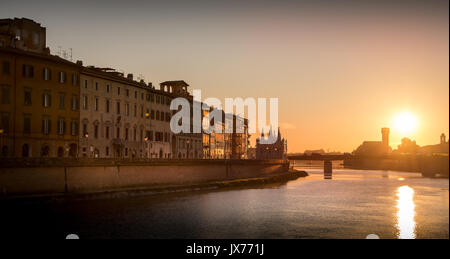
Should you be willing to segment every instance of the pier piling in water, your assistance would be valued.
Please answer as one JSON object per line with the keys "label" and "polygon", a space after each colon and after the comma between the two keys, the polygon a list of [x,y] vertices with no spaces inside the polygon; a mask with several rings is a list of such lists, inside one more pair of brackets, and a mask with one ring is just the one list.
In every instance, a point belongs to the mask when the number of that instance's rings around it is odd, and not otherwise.
{"label": "pier piling in water", "polygon": [[330,160],[325,160],[324,163],[324,179],[332,179],[332,161]]}

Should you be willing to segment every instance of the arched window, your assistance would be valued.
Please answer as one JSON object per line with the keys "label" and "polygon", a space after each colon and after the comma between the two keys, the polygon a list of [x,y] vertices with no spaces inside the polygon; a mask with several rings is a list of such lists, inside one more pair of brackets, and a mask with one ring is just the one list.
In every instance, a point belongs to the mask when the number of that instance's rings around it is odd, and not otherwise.
{"label": "arched window", "polygon": [[46,144],[44,144],[41,149],[41,157],[48,157],[50,152],[50,149],[48,145]]}
{"label": "arched window", "polygon": [[3,157],[7,157],[8,155],[8,145],[7,147],[6,145],[2,147],[2,155]]}
{"label": "arched window", "polygon": [[23,144],[22,149],[22,157],[29,157],[29,145],[27,144]]}
{"label": "arched window", "polygon": [[60,157],[64,157],[64,148],[63,147],[59,147],[58,149],[57,156]]}
{"label": "arched window", "polygon": [[76,157],[77,155],[77,144],[73,143],[71,145],[70,143],[69,150],[69,156],[72,157]]}

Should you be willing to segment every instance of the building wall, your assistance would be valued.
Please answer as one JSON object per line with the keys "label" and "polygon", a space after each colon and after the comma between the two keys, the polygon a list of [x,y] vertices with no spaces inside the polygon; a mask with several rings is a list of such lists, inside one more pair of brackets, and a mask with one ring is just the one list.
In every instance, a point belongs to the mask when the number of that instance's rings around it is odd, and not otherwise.
{"label": "building wall", "polygon": [[[78,145],[78,136],[76,129],[79,118],[78,104],[79,100],[79,67],[72,63],[54,56],[39,54],[8,48],[0,48],[0,60],[2,68],[0,72],[1,98],[0,113],[2,117],[2,128],[7,128],[8,132],[1,135],[2,155],[20,157],[24,156],[39,157],[76,156]],[[60,81],[59,72],[64,72],[65,80]],[[51,76],[44,76],[44,68],[51,72]],[[9,73],[4,73],[5,64],[9,64]],[[9,117],[8,123],[5,117]],[[73,132],[71,126],[75,127]]]}
{"label": "building wall", "polygon": [[[81,127],[80,136],[80,155],[89,157],[142,158],[170,158],[171,154],[170,111],[170,98],[163,92],[143,83],[139,83],[130,79],[120,78],[90,69],[85,69],[81,77],[81,95],[80,123]],[[106,106],[109,101],[109,112]],[[87,105],[84,104],[87,97]],[[96,107],[96,98],[98,102]]]}

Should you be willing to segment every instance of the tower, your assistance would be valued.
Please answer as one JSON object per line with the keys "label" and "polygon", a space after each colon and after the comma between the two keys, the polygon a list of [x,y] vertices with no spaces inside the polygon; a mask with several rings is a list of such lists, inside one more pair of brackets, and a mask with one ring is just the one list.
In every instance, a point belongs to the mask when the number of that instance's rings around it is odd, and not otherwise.
{"label": "tower", "polygon": [[389,146],[389,132],[390,132],[389,128],[383,128],[381,129],[382,137],[382,143],[387,146]]}

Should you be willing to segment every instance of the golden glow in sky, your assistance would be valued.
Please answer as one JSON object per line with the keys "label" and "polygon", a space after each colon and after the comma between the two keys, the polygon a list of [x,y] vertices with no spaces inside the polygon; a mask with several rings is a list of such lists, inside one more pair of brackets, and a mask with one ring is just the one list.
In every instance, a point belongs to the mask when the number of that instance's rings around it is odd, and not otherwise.
{"label": "golden glow in sky", "polygon": [[413,114],[409,112],[403,112],[396,114],[393,119],[393,123],[394,129],[400,133],[405,135],[413,133],[416,131],[418,125],[418,121],[416,116]]}

